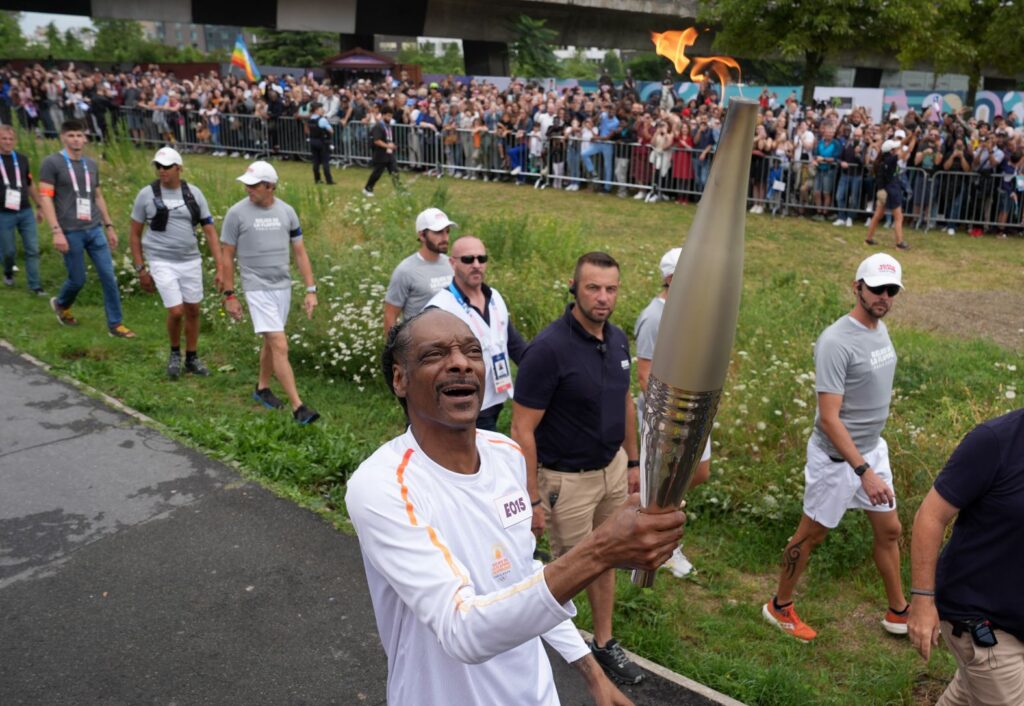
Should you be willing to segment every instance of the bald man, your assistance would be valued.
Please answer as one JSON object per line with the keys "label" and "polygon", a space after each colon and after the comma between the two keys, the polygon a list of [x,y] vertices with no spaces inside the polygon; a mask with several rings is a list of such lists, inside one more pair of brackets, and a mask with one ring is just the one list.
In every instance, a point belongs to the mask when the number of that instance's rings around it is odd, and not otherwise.
{"label": "bald man", "polygon": [[488,265],[488,257],[484,243],[478,238],[467,235],[457,240],[451,248],[449,259],[453,272],[453,279],[447,288],[438,291],[428,303],[427,307],[436,307],[455,314],[468,325],[483,347],[486,376],[483,404],[477,420],[476,428],[496,431],[497,421],[506,400],[513,398],[513,389],[510,360],[518,364],[527,344],[512,323],[507,306],[498,291],[484,283]]}

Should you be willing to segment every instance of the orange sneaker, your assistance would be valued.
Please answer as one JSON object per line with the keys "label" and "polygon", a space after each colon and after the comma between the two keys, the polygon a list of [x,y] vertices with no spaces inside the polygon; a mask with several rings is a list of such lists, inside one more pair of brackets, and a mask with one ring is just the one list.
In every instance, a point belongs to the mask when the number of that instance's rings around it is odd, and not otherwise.
{"label": "orange sneaker", "polygon": [[801,642],[808,643],[816,637],[817,633],[799,618],[792,603],[782,608],[776,609],[774,598],[765,603],[762,609],[762,614],[766,621],[772,624]]}
{"label": "orange sneaker", "polygon": [[881,622],[884,629],[891,634],[898,635],[908,635],[908,622],[909,611],[905,611],[901,614],[889,608]]}

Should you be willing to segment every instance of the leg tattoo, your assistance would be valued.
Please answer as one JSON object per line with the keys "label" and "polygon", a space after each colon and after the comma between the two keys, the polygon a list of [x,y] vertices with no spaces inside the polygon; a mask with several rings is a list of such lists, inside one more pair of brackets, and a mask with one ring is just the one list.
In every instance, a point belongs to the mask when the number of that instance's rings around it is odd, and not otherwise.
{"label": "leg tattoo", "polygon": [[802,546],[809,537],[804,537],[795,540],[785,548],[782,564],[783,570],[787,578],[793,578],[802,555]]}

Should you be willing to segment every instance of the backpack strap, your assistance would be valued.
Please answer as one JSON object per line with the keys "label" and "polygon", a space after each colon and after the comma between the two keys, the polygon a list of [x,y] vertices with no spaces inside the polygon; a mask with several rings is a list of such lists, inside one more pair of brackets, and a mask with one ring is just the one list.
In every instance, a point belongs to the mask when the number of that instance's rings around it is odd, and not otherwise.
{"label": "backpack strap", "polygon": [[198,226],[201,220],[200,208],[194,195],[185,180],[181,180],[181,190],[183,199],[186,206],[189,211],[191,218],[193,227]]}

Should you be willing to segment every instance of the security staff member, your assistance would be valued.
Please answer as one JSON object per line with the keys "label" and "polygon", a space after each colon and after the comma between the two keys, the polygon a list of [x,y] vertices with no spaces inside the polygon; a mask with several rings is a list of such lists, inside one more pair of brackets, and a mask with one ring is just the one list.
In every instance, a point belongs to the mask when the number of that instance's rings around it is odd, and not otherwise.
{"label": "security staff member", "polygon": [[307,125],[311,152],[314,181],[317,185],[321,183],[320,171],[322,166],[326,184],[330,185],[334,184],[330,169],[330,160],[333,132],[333,128],[325,115],[324,107],[321,103],[314,101],[310,105],[311,111]]}
{"label": "security staff member", "polygon": [[[639,491],[639,467],[635,409],[630,392],[630,352],[625,332],[608,321],[614,310],[619,286],[620,269],[614,258],[604,252],[591,252],[579,257],[570,289],[575,301],[567,307],[564,315],[544,329],[528,347],[519,366],[513,410],[512,436],[521,447],[526,459],[528,489],[532,504],[544,511],[534,513],[533,529],[539,536],[548,520],[552,553],[557,557],[569,552],[610,516],[630,492]],[[609,568],[586,587],[593,615],[594,639],[592,650],[596,659],[613,678],[624,683],[638,683],[644,675],[611,636],[616,574]]]}

